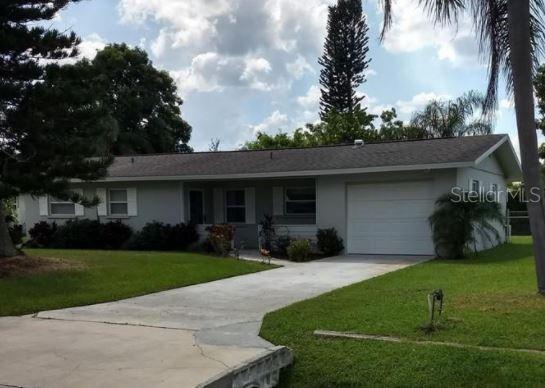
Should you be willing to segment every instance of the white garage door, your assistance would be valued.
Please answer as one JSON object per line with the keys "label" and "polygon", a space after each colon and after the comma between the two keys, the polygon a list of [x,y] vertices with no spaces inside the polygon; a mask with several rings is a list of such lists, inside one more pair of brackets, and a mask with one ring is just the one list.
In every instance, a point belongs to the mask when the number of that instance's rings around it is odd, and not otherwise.
{"label": "white garage door", "polygon": [[434,254],[434,250],[428,218],[433,211],[435,199],[433,193],[433,183],[429,181],[418,181],[414,182],[378,183],[347,186],[347,225],[348,229],[347,238],[347,252],[355,254],[409,254],[414,255],[421,254],[430,255]]}

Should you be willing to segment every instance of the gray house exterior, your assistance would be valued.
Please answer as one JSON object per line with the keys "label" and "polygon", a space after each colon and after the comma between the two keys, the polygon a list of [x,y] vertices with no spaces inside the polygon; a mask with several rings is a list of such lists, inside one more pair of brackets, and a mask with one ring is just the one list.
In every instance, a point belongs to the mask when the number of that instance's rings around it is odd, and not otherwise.
{"label": "gray house exterior", "polygon": [[[206,225],[229,222],[236,226],[236,238],[248,247],[258,247],[258,224],[265,214],[273,215],[277,233],[299,238],[313,238],[318,228],[335,228],[343,239],[348,254],[434,254],[428,218],[438,197],[456,187],[466,190],[495,191],[504,210],[506,206],[506,184],[521,180],[520,164],[507,134],[470,137],[310,148],[251,151],[208,152],[188,154],[166,154],[117,157],[103,180],[92,182],[73,182],[73,188],[89,197],[98,196],[102,201],[97,207],[87,208],[46,197],[34,198],[27,195],[18,198],[19,219],[27,229],[40,221],[61,223],[74,218],[98,219],[102,221],[119,220],[138,230],[148,222],[159,221],[167,223],[195,222],[204,237]],[[501,236],[505,238],[505,226],[498,225]],[[487,247],[485,242],[480,242],[479,249]]]}

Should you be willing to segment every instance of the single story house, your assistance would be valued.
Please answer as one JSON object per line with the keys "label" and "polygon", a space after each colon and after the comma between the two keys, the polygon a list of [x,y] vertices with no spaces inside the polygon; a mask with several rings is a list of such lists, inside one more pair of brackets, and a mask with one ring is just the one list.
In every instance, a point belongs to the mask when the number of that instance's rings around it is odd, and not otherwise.
{"label": "single story house", "polygon": [[[521,167],[508,135],[495,135],[318,147],[252,151],[198,152],[187,154],[159,154],[116,157],[105,178],[94,182],[73,182],[73,188],[90,197],[97,195],[102,201],[97,207],[87,208],[50,197],[33,198],[27,195],[18,198],[20,221],[28,228],[40,221],[60,222],[77,218],[97,219],[101,221],[121,220],[137,230],[147,223],[155,220],[167,223],[195,222],[203,232],[207,224],[228,223],[236,226],[236,238],[248,247],[258,247],[258,224],[265,214],[273,215],[278,234],[289,234],[294,237],[314,237],[318,228],[335,228],[343,239],[347,254],[397,254],[432,255],[434,250],[428,218],[438,197],[456,187],[478,191],[489,190],[505,194],[498,197],[502,207],[506,207],[506,184],[521,180]],[[502,225],[500,232],[506,236]]]}

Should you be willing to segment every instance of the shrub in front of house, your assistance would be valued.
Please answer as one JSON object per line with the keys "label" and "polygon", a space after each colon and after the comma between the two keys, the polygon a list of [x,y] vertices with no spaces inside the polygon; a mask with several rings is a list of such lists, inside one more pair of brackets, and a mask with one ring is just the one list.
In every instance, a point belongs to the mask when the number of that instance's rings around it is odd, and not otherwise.
{"label": "shrub in front of house", "polygon": [[155,221],[146,224],[142,229],[133,236],[128,244],[129,249],[138,250],[159,250],[163,251],[172,250],[182,250],[186,249],[192,244],[199,240],[195,225],[181,223],[174,226],[160,222]]}
{"label": "shrub in front of house", "polygon": [[31,239],[28,245],[36,247],[51,248],[78,249],[120,249],[130,237],[132,234],[132,229],[119,221],[114,221],[106,223],[102,223],[92,220],[69,220],[65,224],[58,226],[54,223],[50,224],[44,221],[37,223],[28,231]]}
{"label": "shrub in front of house", "polygon": [[130,238],[133,234],[132,228],[118,220],[116,221],[112,221],[102,224],[101,225],[100,236],[101,234],[101,248],[106,249],[114,249],[114,250],[122,248],[124,245]]}
{"label": "shrub in front of house", "polygon": [[189,223],[180,223],[172,226],[171,237],[171,249],[178,250],[184,250],[188,248],[194,244],[199,241],[199,235],[195,224]]}
{"label": "shrub in front of house", "polygon": [[437,256],[449,259],[461,259],[466,257],[477,250],[477,238],[481,238],[486,243],[493,245],[500,242],[500,235],[498,229],[502,227],[505,220],[500,205],[493,196],[489,195],[482,197],[473,193],[464,193],[460,195],[449,193],[439,197],[435,204],[435,209],[429,219],[432,230],[432,235]]}
{"label": "shrub in front of house", "polygon": [[337,232],[335,228],[329,228],[325,229],[318,229],[316,236],[318,249],[326,255],[331,256],[338,255],[344,248],[343,239],[339,237]]}
{"label": "shrub in front of house", "polygon": [[208,235],[207,239],[205,243],[215,253],[222,256],[227,256],[232,248],[232,242],[234,238],[235,229],[232,225],[226,224],[215,224],[211,226],[207,227]]}
{"label": "shrub in front of house", "polygon": [[58,227],[50,247],[65,249],[99,249],[103,248],[101,235],[102,227],[100,221],[83,219],[84,220],[70,220]]}
{"label": "shrub in front of house", "polygon": [[35,224],[28,232],[31,239],[30,245],[37,247],[41,247],[46,248],[51,246],[55,235],[57,230],[57,226],[56,223],[49,223],[45,221],[42,221]]}
{"label": "shrub in front of house", "polygon": [[273,255],[276,255],[281,257],[285,257],[289,256],[287,250],[293,240],[289,235],[280,235],[275,237],[273,241],[272,247],[272,251]]}
{"label": "shrub in front of house", "polygon": [[311,246],[310,241],[305,239],[295,240],[291,242],[287,249],[288,258],[292,261],[300,262],[309,261],[311,258]]}

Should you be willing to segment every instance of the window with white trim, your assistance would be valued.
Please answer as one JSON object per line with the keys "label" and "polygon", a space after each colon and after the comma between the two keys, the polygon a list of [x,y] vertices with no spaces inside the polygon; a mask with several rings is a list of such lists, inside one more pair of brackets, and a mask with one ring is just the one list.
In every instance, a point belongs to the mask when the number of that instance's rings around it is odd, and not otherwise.
{"label": "window with white trim", "polygon": [[315,187],[300,187],[298,188],[286,188],[285,193],[285,211],[286,215],[311,215],[316,213],[316,196]]}
{"label": "window with white trim", "polygon": [[59,199],[53,197],[49,197],[49,214],[59,216],[75,216],[75,205],[73,202]]}
{"label": "window with white trim", "polygon": [[226,190],[225,195],[226,222],[231,223],[245,223],[246,221],[245,193],[245,190]]}
{"label": "window with white trim", "polygon": [[109,189],[108,195],[109,199],[108,203],[109,205],[109,215],[115,215],[126,216],[128,213],[128,200],[127,189]]}

